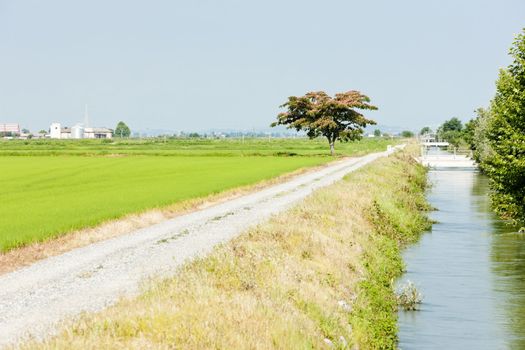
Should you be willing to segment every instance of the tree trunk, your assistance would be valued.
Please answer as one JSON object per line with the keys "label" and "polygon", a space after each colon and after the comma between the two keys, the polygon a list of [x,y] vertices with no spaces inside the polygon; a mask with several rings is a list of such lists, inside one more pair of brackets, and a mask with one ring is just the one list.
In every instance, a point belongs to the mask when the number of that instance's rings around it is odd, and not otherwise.
{"label": "tree trunk", "polygon": [[335,141],[335,137],[332,138],[331,136],[325,135],[329,141],[331,157],[335,155],[335,145],[334,147]]}

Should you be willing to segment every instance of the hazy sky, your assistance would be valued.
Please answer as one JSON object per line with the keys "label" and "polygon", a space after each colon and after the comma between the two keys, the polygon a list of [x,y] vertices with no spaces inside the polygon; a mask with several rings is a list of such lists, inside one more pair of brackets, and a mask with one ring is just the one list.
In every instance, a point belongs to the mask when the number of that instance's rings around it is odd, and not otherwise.
{"label": "hazy sky", "polygon": [[134,129],[202,130],[212,128],[250,129],[267,127],[274,119],[286,97],[314,90],[324,90],[330,93],[356,89],[370,96],[380,111],[367,114],[382,124],[417,129],[426,124],[435,125],[452,116],[468,119],[476,107],[486,105],[494,93],[494,83],[499,69],[510,62],[507,53],[515,35],[525,26],[525,0],[386,1],[273,1],[210,1],[144,1],[0,0],[0,122],[17,122],[33,130],[48,127],[50,122],[57,121],[70,125],[83,119],[84,104],[88,103],[92,125],[113,127],[118,120],[124,120]]}

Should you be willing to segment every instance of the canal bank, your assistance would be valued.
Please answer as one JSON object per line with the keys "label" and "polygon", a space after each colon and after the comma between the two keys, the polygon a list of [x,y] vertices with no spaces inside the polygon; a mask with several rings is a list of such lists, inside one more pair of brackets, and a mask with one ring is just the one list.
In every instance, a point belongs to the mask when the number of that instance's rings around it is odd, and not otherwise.
{"label": "canal bank", "polygon": [[407,248],[403,254],[407,270],[401,281],[413,281],[424,296],[419,312],[400,311],[398,320],[399,332],[399,349],[525,349],[525,235],[517,233],[516,229],[499,220],[491,210],[488,195],[488,179],[474,169],[438,169],[429,171],[428,178],[432,185],[427,197],[430,204],[438,210],[431,213],[431,218],[437,222],[429,233],[423,235],[418,243]]}
{"label": "canal bank", "polygon": [[345,176],[343,180],[317,191],[296,206],[247,231],[231,241],[215,248],[209,255],[187,263],[169,278],[148,282],[140,297],[122,300],[108,309],[66,322],[55,337],[41,341],[37,339],[21,345],[22,349],[124,348],[129,349],[162,348],[201,349],[213,348],[236,349],[349,349],[394,349],[397,344],[397,314],[393,283],[402,273],[401,251],[403,247],[417,240],[430,226],[424,210],[428,208],[425,197],[426,170],[413,160],[414,152],[408,147]]}

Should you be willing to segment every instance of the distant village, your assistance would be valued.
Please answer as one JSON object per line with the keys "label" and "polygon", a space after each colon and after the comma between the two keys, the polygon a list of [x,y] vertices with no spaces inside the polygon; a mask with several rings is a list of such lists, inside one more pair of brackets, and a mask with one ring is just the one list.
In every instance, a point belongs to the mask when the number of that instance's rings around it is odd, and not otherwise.
{"label": "distant village", "polygon": [[18,123],[0,123],[0,136],[6,139],[39,139],[43,138],[58,139],[109,139],[113,137],[113,130],[108,128],[100,127],[86,127],[82,124],[77,124],[72,127],[63,126],[59,123],[56,122],[51,124],[48,130],[42,130],[36,133],[34,133],[27,129],[21,128]]}

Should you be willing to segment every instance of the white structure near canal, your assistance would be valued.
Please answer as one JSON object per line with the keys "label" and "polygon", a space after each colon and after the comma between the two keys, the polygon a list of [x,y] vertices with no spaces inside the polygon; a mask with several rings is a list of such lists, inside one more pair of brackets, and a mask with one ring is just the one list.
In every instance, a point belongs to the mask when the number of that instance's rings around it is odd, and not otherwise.
{"label": "white structure near canal", "polygon": [[50,138],[57,139],[108,139],[112,138],[113,134],[112,130],[108,128],[98,127],[85,127],[81,124],[77,124],[71,128],[67,127],[62,127],[61,123],[51,123],[49,132]]}
{"label": "white structure near canal", "polygon": [[476,162],[472,158],[472,154],[458,154],[455,147],[452,153],[442,150],[442,148],[449,148],[449,143],[445,141],[439,141],[435,138],[422,138],[420,143],[421,147],[421,156],[416,160],[420,163],[425,166],[432,168],[477,168]]}
{"label": "white structure near canal", "polygon": [[418,161],[423,165],[432,168],[476,168],[477,166],[474,160],[467,155],[449,154],[425,154],[420,157]]}

